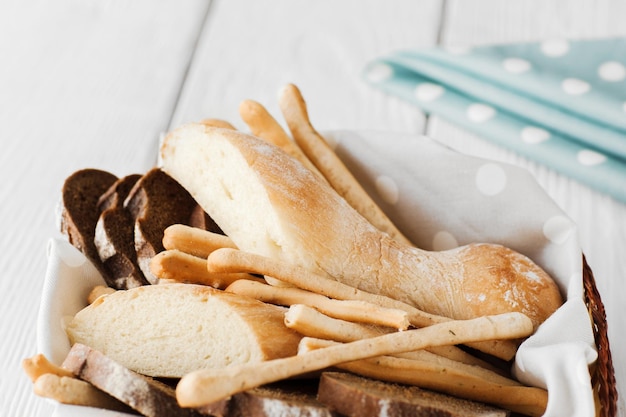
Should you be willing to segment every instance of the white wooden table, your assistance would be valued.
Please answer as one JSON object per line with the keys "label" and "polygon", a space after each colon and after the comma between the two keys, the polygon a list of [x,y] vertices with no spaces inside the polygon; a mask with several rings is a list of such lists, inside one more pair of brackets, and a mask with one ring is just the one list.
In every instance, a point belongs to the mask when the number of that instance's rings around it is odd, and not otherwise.
{"label": "white wooden table", "polygon": [[279,114],[276,95],[285,82],[295,82],[305,94],[313,122],[319,130],[348,129],[425,133],[461,151],[525,166],[579,226],[581,244],[595,275],[607,312],[614,362],[621,396],[626,396],[626,319],[622,309],[626,298],[626,206],[433,117],[429,118],[410,105],[376,91],[362,81],[360,73],[368,60],[396,49],[438,45],[475,45],[569,37],[584,38],[626,35],[626,3],[622,0],[461,0],[331,1],[275,0],[260,2],[241,0],[124,1],[120,0],[77,1],[1,0],[0,5],[0,175],[0,249],[0,324],[1,338],[0,415],[10,417],[51,416],[51,404],[32,395],[32,386],[21,369],[21,360],[36,353],[36,320],[46,262],[47,238],[58,235],[54,214],[63,180],[76,169],[94,166],[120,175],[148,170],[155,162],[159,134],[180,123],[206,117],[224,118],[243,128],[237,108],[241,99],[250,98],[265,104],[272,114]]}

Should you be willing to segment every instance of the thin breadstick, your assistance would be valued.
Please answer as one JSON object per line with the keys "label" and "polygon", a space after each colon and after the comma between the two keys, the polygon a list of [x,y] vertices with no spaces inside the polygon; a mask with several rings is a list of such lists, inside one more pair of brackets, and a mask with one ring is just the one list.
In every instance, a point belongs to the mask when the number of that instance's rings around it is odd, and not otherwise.
{"label": "thin breadstick", "polygon": [[279,100],[280,107],[287,124],[295,141],[306,155],[324,176],[331,185],[349,204],[378,229],[388,234],[392,237],[407,244],[411,244],[410,240],[404,236],[376,203],[372,199],[320,134],[315,130],[310,121],[305,102],[298,88],[292,84],[287,84],[282,91]]}
{"label": "thin breadstick", "polygon": [[41,397],[48,398],[64,404],[76,405],[100,408],[124,412],[131,412],[131,408],[105,393],[96,388],[87,382],[70,376],[60,376],[56,374],[49,373],[41,375],[34,383],[33,388],[35,394]]}
{"label": "thin breadstick", "polygon": [[210,286],[215,288],[224,289],[235,281],[240,279],[257,280],[261,281],[261,279],[246,273],[212,273],[207,270],[207,264],[206,260],[177,250],[166,250],[159,253],[152,258],[150,262],[150,268],[152,273],[157,277],[178,282],[200,284]]}
{"label": "thin breadstick", "polygon": [[[539,388],[525,386],[513,380],[508,380],[495,374],[489,375],[482,371],[478,373],[463,364],[457,365],[444,361],[432,360],[426,355],[422,357],[406,357],[398,355],[390,356],[386,355],[334,365],[335,367],[364,376],[385,381],[413,385],[423,388],[441,392],[461,398],[488,403],[502,408],[532,416],[540,416],[544,414],[547,404],[548,394],[546,390]],[[332,346],[338,346],[337,342],[306,337],[301,340],[299,354],[306,354],[317,349],[326,349]]]}
{"label": "thin breadstick", "polygon": [[165,229],[162,241],[164,248],[169,250],[174,249],[181,251],[194,256],[206,259],[210,253],[217,249],[225,247],[236,249],[237,247],[229,237],[220,234],[181,224],[174,224]]}
{"label": "thin breadstick", "polygon": [[22,367],[33,383],[42,375],[47,374],[54,374],[58,376],[62,376],[73,377],[73,374],[69,371],[52,363],[42,354],[37,354],[31,358],[27,358],[22,361]]}
{"label": "thin breadstick", "polygon": [[[288,283],[305,290],[340,300],[363,300],[384,307],[404,310],[409,314],[408,318],[411,324],[417,327],[423,327],[452,320],[450,318],[429,314],[403,302],[384,296],[363,291],[307,270],[303,268],[282,263],[269,258],[243,251],[224,248],[212,252],[207,259],[207,269],[216,272],[245,272],[269,276]],[[471,347],[505,360],[509,360],[513,358],[517,350],[517,344],[511,341],[494,341],[471,343]]]}
{"label": "thin breadstick", "polygon": [[227,121],[220,119],[212,118],[208,118],[200,121],[200,123],[208,127],[224,128],[227,129],[233,130],[237,130],[232,124]]}
{"label": "thin breadstick", "polygon": [[247,280],[239,280],[227,287],[226,291],[248,296],[264,302],[286,306],[297,304],[304,304],[315,308],[328,316],[361,323],[367,323],[395,328],[399,330],[405,330],[409,327],[409,323],[406,312],[402,310],[386,308],[368,302],[357,300],[336,300],[308,291],[292,287],[278,287]]}
{"label": "thin breadstick", "polygon": [[98,285],[93,288],[88,295],[87,300],[88,304],[92,304],[97,298],[103,295],[107,295],[115,292],[116,290],[113,288],[106,286],[102,285]]}
{"label": "thin breadstick", "polygon": [[[291,306],[285,314],[285,325],[303,335],[309,337],[333,340],[339,342],[349,342],[379,336],[390,332],[389,328],[361,324],[330,317],[306,305],[298,304]],[[460,363],[475,369],[484,369],[488,371],[488,375],[495,373],[503,377],[503,372],[490,364],[467,353],[455,346],[437,346],[428,348],[423,351],[409,352],[401,355],[412,359],[414,356],[423,357],[426,351],[430,355],[456,363]]]}
{"label": "thin breadstick", "polygon": [[236,393],[257,387],[264,384],[323,369],[342,363],[378,356],[417,350],[433,346],[462,344],[474,341],[525,337],[533,333],[533,323],[528,317],[520,313],[509,313],[501,315],[487,316],[469,320],[459,320],[436,324],[428,327],[389,334],[312,351],[305,354],[253,364],[236,365],[218,369],[205,369],[192,372],[184,376],[180,381],[176,389],[177,401],[184,407],[198,407],[220,400]]}
{"label": "thin breadstick", "polygon": [[252,134],[273,144],[279,147],[296,159],[326,182],[325,178],[291,138],[265,108],[264,106],[257,102],[252,100],[244,100],[240,105],[239,111],[242,118],[250,129]]}

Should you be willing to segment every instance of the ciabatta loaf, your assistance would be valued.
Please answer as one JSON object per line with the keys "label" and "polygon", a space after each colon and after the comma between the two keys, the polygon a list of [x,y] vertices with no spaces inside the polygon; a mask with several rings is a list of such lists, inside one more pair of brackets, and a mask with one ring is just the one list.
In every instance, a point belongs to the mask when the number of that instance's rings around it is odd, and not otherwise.
{"label": "ciabatta loaf", "polygon": [[219,291],[206,286],[187,284],[162,284],[143,286],[99,297],[96,301],[76,314],[66,327],[71,343],[81,343],[99,351],[131,370],[150,376],[177,378],[197,369],[208,368],[220,368],[232,364],[258,362],[293,355],[297,352],[297,344],[302,337],[282,324],[285,309],[245,297]]}
{"label": "ciabatta loaf", "polygon": [[458,319],[515,311],[525,313],[537,326],[561,305],[562,299],[558,288],[550,276],[525,256],[499,245],[475,244],[443,252],[424,251],[396,241],[375,228],[351,207],[327,184],[296,160],[277,147],[245,133],[193,124],[189,124],[173,131],[165,138],[161,151],[164,170],[188,190],[240,249],[304,267],[360,289],[396,298],[431,313]]}

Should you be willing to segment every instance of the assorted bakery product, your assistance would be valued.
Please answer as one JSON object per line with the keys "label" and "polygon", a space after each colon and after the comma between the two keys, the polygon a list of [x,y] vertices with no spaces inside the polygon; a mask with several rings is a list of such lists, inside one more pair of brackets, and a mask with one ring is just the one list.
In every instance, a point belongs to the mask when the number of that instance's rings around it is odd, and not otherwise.
{"label": "assorted bakery product", "polygon": [[80,343],[98,350],[131,370],[153,377],[179,378],[188,373],[197,369],[225,367],[232,364],[253,363],[295,355],[301,335],[283,325],[284,308],[217,290],[204,285],[182,284],[161,284],[144,286],[114,293],[100,297],[93,303],[79,312],[67,323],[66,330],[72,344]]}
{"label": "assorted bakery product", "polygon": [[[93,289],[88,305],[65,323],[72,347],[61,370],[41,367],[33,383],[49,387],[76,386],[76,403],[94,390],[146,416],[328,416],[421,415],[444,416],[506,416],[511,411],[539,417],[546,409],[547,391],[522,385],[511,376],[504,361],[512,360],[519,342],[530,334],[564,302],[554,281],[530,259],[506,247],[483,242],[443,252],[428,252],[413,246],[370,199],[309,122],[304,102],[296,87],[289,84],[281,97],[281,108],[294,141],[259,103],[244,100],[239,112],[252,133],[241,132],[225,121],[210,119],[177,127],[164,138],[158,168],[120,178],[101,170],[82,170],[67,178],[63,192],[63,233],[101,272],[109,288]],[[483,352],[477,357],[462,344]],[[38,394],[54,398],[52,389]]]}

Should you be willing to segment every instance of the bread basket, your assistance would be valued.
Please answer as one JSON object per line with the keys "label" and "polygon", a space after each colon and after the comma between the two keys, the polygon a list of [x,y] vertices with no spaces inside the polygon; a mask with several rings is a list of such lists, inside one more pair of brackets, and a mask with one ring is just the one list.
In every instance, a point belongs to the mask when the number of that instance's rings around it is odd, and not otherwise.
{"label": "bread basket", "polygon": [[[461,244],[478,239],[506,243],[509,236],[519,235],[519,229],[508,223],[510,214],[497,205],[501,202],[509,202],[512,196],[524,199],[523,212],[518,212],[516,216],[540,215],[542,220],[558,220],[557,226],[562,226],[565,219],[557,206],[549,198],[539,206],[532,206],[538,198],[527,203],[526,193],[544,193],[525,170],[476,159],[457,154],[426,137],[384,132],[358,132],[336,131],[325,135],[340,157],[382,208],[401,229],[409,234],[416,245],[431,250],[446,249],[442,246]],[[575,236],[568,236],[565,244],[568,248],[566,278],[575,270],[578,277],[576,286],[580,291],[564,290],[580,304],[580,316],[584,324],[586,344],[597,346],[597,358],[591,370],[591,383],[588,377],[585,395],[590,405],[584,415],[617,416],[617,392],[607,333],[606,317],[591,269],[581,252]],[[56,362],[61,361],[69,348],[67,338],[59,325],[62,317],[76,312],[81,306],[88,287],[99,281],[97,274],[82,262],[63,260],[65,241],[53,243],[39,323],[40,350]],[[541,262],[554,258],[555,252],[550,250],[541,252],[539,238],[548,243],[541,231],[542,224],[535,224],[539,230],[528,236],[530,241],[521,243],[516,249]],[[478,192],[469,171],[483,173],[482,168],[486,168],[490,178],[498,177],[499,169],[506,173],[508,190],[503,191],[492,183]],[[467,202],[449,188],[441,188],[442,177],[462,190],[474,187],[470,191],[487,203],[482,207],[467,210]],[[494,224],[487,230],[470,223],[478,212],[491,220],[502,213],[502,219],[493,220]],[[76,289],[76,275],[82,275],[85,288]],[[557,227],[556,241],[563,246],[562,230]],[[403,205],[403,192],[410,196],[412,206]],[[442,214],[442,209],[452,206],[463,208]],[[431,179],[433,169],[439,169],[436,179]],[[438,160],[445,160],[447,167],[439,167]],[[576,396],[579,392],[575,385],[570,395]],[[569,415],[566,408],[555,414]],[[93,280],[89,282],[84,281],[85,276],[92,276]],[[587,363],[582,363],[582,368],[587,374]],[[458,229],[466,229],[464,233],[454,234]],[[68,295],[68,291],[74,298],[74,305]],[[496,222],[504,223],[507,227],[500,227]],[[61,296],[66,303],[57,303]],[[430,176],[419,176],[426,171]],[[425,202],[426,197],[435,201]],[[563,380],[567,386],[571,381]],[[518,188],[523,183],[525,189]]]}
{"label": "bread basket", "polygon": [[585,293],[585,302],[588,308],[592,321],[595,341],[598,352],[598,358],[592,373],[592,385],[596,399],[597,415],[601,417],[613,417],[617,415],[617,390],[609,342],[607,332],[608,329],[604,307],[599,293],[597,289],[594,276],[592,271],[583,254],[583,282]]}

